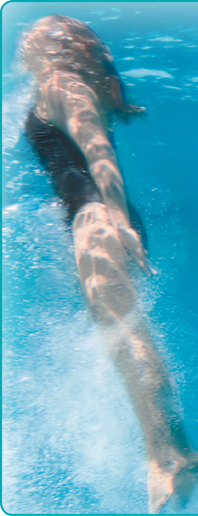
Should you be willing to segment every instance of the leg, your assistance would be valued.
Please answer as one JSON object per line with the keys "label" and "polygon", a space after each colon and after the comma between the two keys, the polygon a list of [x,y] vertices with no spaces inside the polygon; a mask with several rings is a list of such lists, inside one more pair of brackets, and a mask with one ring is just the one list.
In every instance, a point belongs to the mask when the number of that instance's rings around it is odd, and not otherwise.
{"label": "leg", "polygon": [[144,321],[144,317],[137,305],[137,295],[128,275],[125,260],[125,254],[117,231],[110,223],[105,206],[98,203],[84,205],[75,216],[73,227],[75,253],[81,281],[84,293],[92,314],[94,318],[104,330],[108,351],[115,362],[137,411],[145,435],[149,472],[148,482],[150,509],[152,513],[158,512],[174,491],[175,483],[175,478],[182,469],[186,474],[177,478],[178,490],[182,490],[188,481],[189,490],[194,483],[194,470],[198,461],[197,455],[193,453],[185,435],[182,422],[174,410],[174,395],[167,369],[155,347]]}

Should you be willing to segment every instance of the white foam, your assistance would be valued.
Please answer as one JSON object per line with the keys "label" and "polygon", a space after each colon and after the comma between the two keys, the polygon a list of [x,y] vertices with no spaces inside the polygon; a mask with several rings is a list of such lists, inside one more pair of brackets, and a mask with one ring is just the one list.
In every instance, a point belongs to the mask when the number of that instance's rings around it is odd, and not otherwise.
{"label": "white foam", "polygon": [[148,76],[154,76],[160,78],[167,78],[172,79],[173,77],[172,75],[162,70],[156,70],[140,68],[141,69],[133,69],[125,72],[125,71],[122,72],[123,74],[124,75],[136,78],[140,78]]}
{"label": "white foam", "polygon": [[190,80],[193,82],[198,82],[198,77],[193,77],[190,79],[189,77],[189,81]]}
{"label": "white foam", "polygon": [[165,88],[178,90],[182,90],[182,88],[174,86],[166,85],[164,85]]}
{"label": "white foam", "polygon": [[3,152],[7,149],[14,148],[19,139],[21,131],[23,130],[25,120],[27,116],[32,100],[33,88],[33,84],[32,80],[24,80],[22,85],[21,80],[16,88],[9,94],[4,96],[3,105],[3,142],[2,144],[3,148]]}
{"label": "white foam", "polygon": [[168,42],[182,42],[182,40],[180,39],[176,39],[172,37],[168,36],[164,37],[158,37],[149,39],[149,41],[153,41]]}
{"label": "white foam", "polygon": [[119,19],[119,16],[116,16],[112,17],[108,17],[102,18],[103,21],[110,20],[115,20]]}

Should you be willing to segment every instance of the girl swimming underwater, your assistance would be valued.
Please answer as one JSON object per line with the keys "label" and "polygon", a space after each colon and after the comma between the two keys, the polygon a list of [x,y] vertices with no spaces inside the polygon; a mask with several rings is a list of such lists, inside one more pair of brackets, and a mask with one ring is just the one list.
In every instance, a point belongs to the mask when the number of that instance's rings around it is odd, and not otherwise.
{"label": "girl swimming underwater", "polygon": [[83,291],[93,317],[102,330],[109,354],[115,362],[138,414],[145,436],[148,464],[148,484],[150,513],[158,513],[173,492],[188,494],[193,486],[198,462],[198,457],[188,442],[182,422],[174,406],[174,390],[166,367],[149,334],[137,295],[135,284],[131,283],[127,263],[129,252],[133,263],[148,271],[146,255],[142,241],[143,232],[141,223],[135,224],[129,214],[123,181],[111,140],[111,121],[114,114],[125,120],[133,114],[141,113],[143,109],[129,104],[125,99],[124,88],[116,70],[109,50],[85,23],[62,16],[50,16],[38,21],[24,37],[21,47],[21,54],[24,66],[35,75],[35,96],[33,108],[30,112],[26,124],[26,134],[38,154],[53,177],[60,196],[67,207],[67,221],[72,224],[75,255]]}

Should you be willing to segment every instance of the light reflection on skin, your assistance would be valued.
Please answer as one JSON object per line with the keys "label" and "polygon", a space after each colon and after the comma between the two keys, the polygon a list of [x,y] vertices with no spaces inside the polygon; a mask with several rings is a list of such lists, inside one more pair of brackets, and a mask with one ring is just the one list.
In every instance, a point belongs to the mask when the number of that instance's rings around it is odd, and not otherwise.
{"label": "light reflection on skin", "polygon": [[131,114],[141,112],[142,108],[138,108],[127,103],[123,96],[119,77],[114,67],[110,51],[88,27],[81,22],[64,17],[52,16],[38,21],[29,33],[25,33],[21,51],[24,64],[35,75],[35,113],[43,122],[55,125],[64,133],[70,135],[85,155],[89,170],[99,189],[103,203],[95,202],[86,204],[79,209],[73,221],[73,230],[75,254],[83,291],[93,317],[104,331],[108,351],[116,364],[139,416],[145,436],[149,471],[148,487],[151,513],[158,512],[173,492],[175,475],[184,467],[189,487],[194,481],[193,468],[197,461],[197,457],[192,451],[186,437],[180,417],[175,411],[172,383],[165,365],[156,349],[146,325],[135,287],[130,280],[127,264],[128,252],[134,262],[147,271],[146,258],[140,237],[130,225],[123,183],[114,151],[108,137],[109,119],[114,112],[123,119]]}
{"label": "light reflection on skin", "polygon": [[[89,169],[101,193],[112,224],[116,227],[127,228],[127,240],[131,231],[122,178],[119,169],[116,156],[107,136],[109,120],[108,115],[116,109],[122,114],[130,114],[134,112],[141,112],[141,108],[125,103],[120,87],[120,82],[118,76],[108,72],[108,66],[112,67],[112,57],[109,50],[94,33],[88,34],[90,41],[86,41],[88,28],[81,22],[68,19],[66,35],[64,21],[54,21],[54,17],[48,17],[38,22],[24,40],[22,56],[24,63],[34,74],[38,85],[35,102],[35,111],[41,120],[52,123],[64,132],[69,133],[85,155]],[[106,68],[100,64],[105,57],[107,63]],[[144,252],[141,247],[141,261],[145,261]],[[99,46],[99,51],[94,55]],[[81,28],[82,34],[78,32]],[[86,74],[81,70],[86,70]]]}

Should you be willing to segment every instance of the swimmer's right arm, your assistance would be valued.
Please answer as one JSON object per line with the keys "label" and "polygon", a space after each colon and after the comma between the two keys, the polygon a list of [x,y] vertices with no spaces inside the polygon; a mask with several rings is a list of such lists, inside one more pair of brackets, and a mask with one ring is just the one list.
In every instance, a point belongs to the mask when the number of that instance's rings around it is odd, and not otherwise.
{"label": "swimmer's right arm", "polygon": [[103,201],[107,208],[111,224],[119,230],[123,245],[140,265],[148,272],[145,255],[142,244],[141,239],[135,231],[131,229],[124,188],[123,180],[120,173],[115,153],[103,128],[100,113],[100,107],[95,93],[74,74],[64,74],[59,72],[55,72],[47,79],[41,81],[36,100],[36,112],[39,117],[56,126],[65,134],[69,134],[84,154],[88,165],[89,170],[102,196]]}

